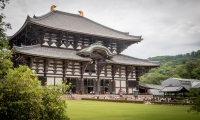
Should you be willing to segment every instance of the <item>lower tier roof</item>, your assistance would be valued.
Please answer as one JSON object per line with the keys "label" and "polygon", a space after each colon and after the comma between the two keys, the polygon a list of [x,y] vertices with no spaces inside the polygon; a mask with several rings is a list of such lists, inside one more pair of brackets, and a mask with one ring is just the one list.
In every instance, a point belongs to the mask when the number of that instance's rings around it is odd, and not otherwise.
{"label": "lower tier roof", "polygon": [[[78,51],[72,50],[61,49],[57,48],[43,47],[41,45],[25,46],[22,45],[22,47],[14,46],[13,46],[12,50],[17,53],[19,53],[33,56],[44,57],[60,59],[76,60],[81,61],[91,61],[93,60],[88,57],[82,57],[78,55],[77,54]],[[160,62],[156,62],[150,61],[146,59],[140,59],[124,55],[120,54],[118,55],[112,56],[114,57],[108,60],[107,58],[106,62],[116,64],[130,65],[139,66],[150,66],[155,67],[160,66]]]}

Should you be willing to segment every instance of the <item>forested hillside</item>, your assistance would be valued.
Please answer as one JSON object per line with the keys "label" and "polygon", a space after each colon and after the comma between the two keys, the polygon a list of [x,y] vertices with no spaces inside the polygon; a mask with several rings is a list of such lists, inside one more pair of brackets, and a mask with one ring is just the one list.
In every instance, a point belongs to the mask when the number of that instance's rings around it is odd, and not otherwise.
{"label": "forested hillside", "polygon": [[159,61],[161,62],[161,66],[157,68],[152,69],[147,73],[140,77],[140,81],[145,83],[154,84],[160,84],[161,81],[171,77],[177,78],[194,79],[200,79],[200,50],[198,50],[198,51],[185,54],[182,54],[174,56],[160,56],[149,58],[149,60],[154,61]]}

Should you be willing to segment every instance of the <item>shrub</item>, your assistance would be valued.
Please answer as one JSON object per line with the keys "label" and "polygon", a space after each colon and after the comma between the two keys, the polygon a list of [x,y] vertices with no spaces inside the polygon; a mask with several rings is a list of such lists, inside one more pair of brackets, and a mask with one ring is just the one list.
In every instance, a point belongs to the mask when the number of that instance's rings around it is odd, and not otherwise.
{"label": "shrub", "polygon": [[11,69],[9,69],[7,74],[4,78],[0,80],[0,112],[1,120],[14,119],[18,119],[22,120],[33,119],[37,120],[44,119],[54,119],[65,120],[69,119],[66,113],[67,106],[64,100],[60,99],[63,92],[69,87],[65,85],[51,86],[45,86],[43,87],[38,79],[36,74],[31,71],[27,66],[20,66],[19,68]]}
{"label": "shrub", "polygon": [[191,112],[192,112],[196,114],[200,113],[200,97],[198,97],[194,100],[194,105],[188,110],[186,111]]}

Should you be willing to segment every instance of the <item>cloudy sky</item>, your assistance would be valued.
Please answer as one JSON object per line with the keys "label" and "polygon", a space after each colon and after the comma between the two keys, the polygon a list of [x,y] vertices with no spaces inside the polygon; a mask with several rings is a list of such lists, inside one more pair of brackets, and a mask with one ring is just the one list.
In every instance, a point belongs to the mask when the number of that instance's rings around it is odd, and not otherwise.
{"label": "cloudy sky", "polygon": [[5,21],[11,23],[13,29],[7,31],[7,35],[13,35],[17,31],[18,31],[25,21],[27,15],[32,17],[34,13],[34,15],[39,16],[44,14],[50,11],[51,5],[56,5],[57,10],[71,13],[75,14],[79,14],[77,10],[81,10],[84,12],[84,16],[90,19],[99,23],[117,30],[125,32],[129,32],[131,35],[142,36],[144,40],[137,44],[132,45],[126,49],[123,53],[130,56],[141,58],[147,58],[156,56],[171,55],[190,53],[190,52],[200,50],[200,0],[10,0],[10,2],[2,12],[6,15]]}

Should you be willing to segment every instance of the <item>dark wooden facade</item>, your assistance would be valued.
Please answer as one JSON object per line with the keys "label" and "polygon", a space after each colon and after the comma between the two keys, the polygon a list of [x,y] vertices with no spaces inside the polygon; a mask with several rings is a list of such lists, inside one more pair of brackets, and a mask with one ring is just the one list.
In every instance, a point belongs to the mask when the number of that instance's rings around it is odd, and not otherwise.
{"label": "dark wooden facade", "polygon": [[[135,60],[134,58],[126,57],[127,56],[118,57],[122,62],[113,62],[113,56],[120,56],[120,53],[132,44],[136,43],[139,41],[121,39],[117,39],[113,38],[87,34],[81,33],[74,31],[61,30],[47,26],[40,25],[35,23],[28,17],[25,23],[21,29],[10,39],[10,44],[14,52],[14,60],[15,66],[22,64],[27,65],[34,71],[38,74],[40,80],[43,85],[47,82],[48,85],[54,85],[62,83],[63,79],[73,84],[71,86],[73,93],[82,94],[89,93],[90,91],[94,91],[97,93],[103,94],[106,92],[112,92],[117,93],[121,89],[128,94],[132,93],[133,89],[138,89],[138,85],[139,77],[145,73],[153,67],[159,66],[159,63],[154,63],[138,59],[136,59],[137,61],[141,61],[141,63],[133,63],[131,64],[123,63],[123,58],[131,59]],[[88,53],[85,52],[78,54],[81,50],[90,49],[91,46],[91,51]],[[53,55],[57,50],[58,56]],[[68,54],[72,56],[70,57],[65,55],[63,54]],[[112,52],[112,56],[108,54]],[[144,62],[146,64],[141,64]]]}

